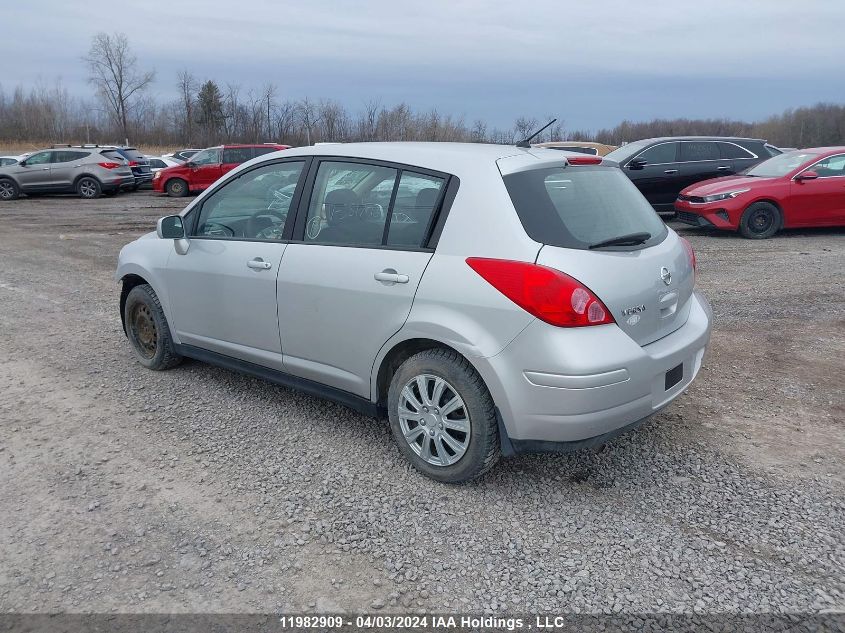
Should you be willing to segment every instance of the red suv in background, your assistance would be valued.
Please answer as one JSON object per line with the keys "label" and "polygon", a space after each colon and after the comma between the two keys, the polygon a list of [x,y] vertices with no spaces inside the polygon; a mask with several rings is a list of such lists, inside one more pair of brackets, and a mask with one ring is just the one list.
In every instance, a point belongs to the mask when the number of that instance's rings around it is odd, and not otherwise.
{"label": "red suv in background", "polygon": [[156,192],[165,193],[172,197],[180,197],[192,192],[200,192],[207,188],[224,174],[241,164],[258,156],[281,150],[289,149],[291,146],[274,144],[257,144],[255,145],[223,145],[205,149],[195,154],[183,165],[170,167],[156,172],[153,181],[153,187]]}

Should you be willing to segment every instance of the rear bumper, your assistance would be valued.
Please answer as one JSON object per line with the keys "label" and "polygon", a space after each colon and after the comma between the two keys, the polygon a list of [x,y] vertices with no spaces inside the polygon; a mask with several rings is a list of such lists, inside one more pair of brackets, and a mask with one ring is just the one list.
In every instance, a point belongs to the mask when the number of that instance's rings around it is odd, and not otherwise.
{"label": "rear bumper", "polygon": [[134,177],[131,175],[117,175],[110,177],[101,177],[102,187],[107,190],[115,190],[134,184]]}
{"label": "rear bumper", "polygon": [[[688,321],[680,328],[662,339],[641,347],[615,325],[570,329],[556,328],[535,320],[501,352],[493,357],[475,360],[500,412],[507,437],[514,446],[542,447],[548,443],[562,443],[556,450],[581,447],[592,438],[612,435],[640,422],[661,409],[682,393],[698,373],[709,341],[712,325],[712,312],[704,296],[693,293]],[[681,365],[684,372],[680,381],[666,389],[666,372]]]}

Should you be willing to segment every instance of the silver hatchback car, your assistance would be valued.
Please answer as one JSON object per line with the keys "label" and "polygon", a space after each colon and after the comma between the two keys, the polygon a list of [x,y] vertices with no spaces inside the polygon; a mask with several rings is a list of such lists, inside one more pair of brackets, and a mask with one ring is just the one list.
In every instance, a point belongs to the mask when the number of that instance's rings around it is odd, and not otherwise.
{"label": "silver hatchback car", "polygon": [[599,444],[635,426],[679,396],[698,373],[710,337],[712,316],[708,303],[695,289],[695,258],[690,244],[667,228],[627,177],[612,163],[595,156],[509,146],[433,143],[334,144],[293,149],[256,158],[226,175],[178,214],[160,219],[157,230],[127,245],[120,253],[116,277],[121,282],[120,311],[126,335],[138,360],[149,369],[166,369],[188,356],[326,397],[376,417],[387,417],[401,452],[424,474],[444,482],[464,482],[488,470],[500,455],[526,451],[565,451]]}

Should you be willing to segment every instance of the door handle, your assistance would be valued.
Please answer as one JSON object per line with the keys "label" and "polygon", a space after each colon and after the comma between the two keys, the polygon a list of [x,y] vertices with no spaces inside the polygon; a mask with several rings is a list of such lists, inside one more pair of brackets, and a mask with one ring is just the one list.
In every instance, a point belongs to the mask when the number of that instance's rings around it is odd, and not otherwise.
{"label": "door handle", "polygon": [[663,172],[666,174],[674,174],[678,173],[679,170],[677,169],[668,169]]}
{"label": "door handle", "polygon": [[41,169],[44,171],[50,170],[50,167],[46,167]]}
{"label": "door handle", "polygon": [[247,266],[252,269],[257,270],[266,270],[272,267],[271,263],[263,261],[263,258],[258,257],[247,262]]}
{"label": "door handle", "polygon": [[397,273],[394,269],[386,269],[382,271],[374,274],[374,279],[377,281],[387,283],[396,283],[405,284],[409,282],[409,276],[407,275]]}
{"label": "door handle", "polygon": [[728,166],[720,166],[716,168],[720,171],[728,170],[731,168]]}

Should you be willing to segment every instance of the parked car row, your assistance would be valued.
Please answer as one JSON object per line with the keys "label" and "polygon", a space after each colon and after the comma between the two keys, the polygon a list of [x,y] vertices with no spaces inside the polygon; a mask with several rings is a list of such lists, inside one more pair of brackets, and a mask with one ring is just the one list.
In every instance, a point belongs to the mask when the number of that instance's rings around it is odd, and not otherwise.
{"label": "parked car row", "polygon": [[675,213],[674,204],[682,189],[694,183],[711,178],[733,175],[749,168],[778,154],[779,150],[760,139],[721,137],[667,137],[641,140],[624,145],[607,154],[606,159],[615,161],[659,213]]}
{"label": "parked car row", "polygon": [[[767,238],[782,228],[844,225],[845,217],[845,147],[782,151],[762,139],[731,137],[665,137],[638,141],[615,147],[592,142],[568,141],[534,144],[531,149],[551,149],[594,157],[596,161],[617,165],[658,213],[671,214],[682,222],[696,226],[738,231],[747,238]],[[176,198],[203,191],[235,167],[256,157],[290,148],[286,145],[265,143],[215,146],[201,150],[183,149],[160,157],[144,156],[135,147],[61,145],[27,155],[0,157],[0,200],[13,200],[23,193],[30,194],[75,192],[85,199],[122,190],[134,190],[150,182],[154,190]]]}

